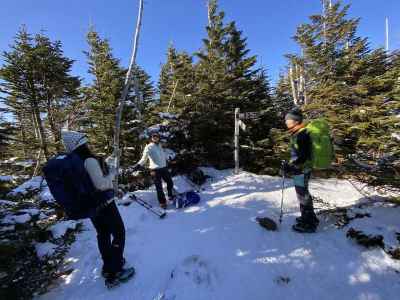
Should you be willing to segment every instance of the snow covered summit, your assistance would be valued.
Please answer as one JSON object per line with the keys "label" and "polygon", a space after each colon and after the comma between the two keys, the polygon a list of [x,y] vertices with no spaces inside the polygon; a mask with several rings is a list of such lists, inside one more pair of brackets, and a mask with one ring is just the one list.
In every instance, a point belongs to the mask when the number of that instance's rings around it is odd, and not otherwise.
{"label": "snow covered summit", "polygon": [[[95,232],[89,221],[85,223],[86,230],[79,234],[66,259],[75,270],[63,279],[59,286],[40,298],[44,300],[51,299],[114,299],[217,300],[230,299],[234,300],[291,299],[398,299],[400,292],[400,262],[392,259],[382,248],[365,249],[346,237],[346,232],[350,226],[383,235],[386,241],[398,246],[395,233],[400,231],[399,209],[388,205],[368,206],[364,209],[371,217],[356,219],[351,223],[338,229],[329,219],[325,220],[322,214],[320,227],[316,234],[299,234],[291,231],[291,226],[298,213],[298,205],[291,181],[287,182],[285,192],[285,217],[277,232],[266,231],[255,223],[256,216],[266,216],[278,220],[280,207],[281,183],[280,178],[242,173],[234,176],[230,171],[219,172],[211,169],[204,170],[213,177],[201,192],[202,202],[198,205],[181,210],[169,209],[167,218],[162,220],[156,218],[136,203],[119,207],[125,223],[127,239],[125,254],[127,261],[136,268],[137,274],[134,279],[112,291],[106,290],[101,274],[101,260],[98,253]],[[365,201],[349,182],[337,180],[314,180],[311,186],[312,194],[324,200],[315,206],[322,208],[337,206],[351,206]],[[151,189],[135,193],[143,198],[156,204],[155,192]],[[181,188],[186,189],[180,178],[175,178]]]}

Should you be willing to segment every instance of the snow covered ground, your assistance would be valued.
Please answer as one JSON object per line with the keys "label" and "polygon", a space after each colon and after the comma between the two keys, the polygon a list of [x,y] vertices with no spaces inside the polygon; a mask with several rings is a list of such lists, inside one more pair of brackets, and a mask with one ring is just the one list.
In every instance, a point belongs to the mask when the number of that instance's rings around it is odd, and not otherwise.
{"label": "snow covered ground", "polygon": [[[126,226],[126,245],[125,256],[129,264],[135,266],[137,274],[134,279],[114,290],[106,290],[101,274],[101,260],[97,249],[96,234],[90,222],[85,221],[85,229],[77,238],[66,258],[75,270],[61,281],[59,286],[40,298],[41,300],[60,299],[123,299],[208,300],[315,299],[344,299],[377,300],[400,299],[400,261],[393,260],[381,249],[365,249],[345,237],[348,226],[381,234],[392,244],[398,244],[395,233],[400,231],[400,209],[391,207],[368,207],[371,218],[358,219],[345,228],[339,229],[322,220],[322,225],[317,233],[308,235],[292,232],[291,226],[298,213],[298,205],[290,180],[285,190],[285,212],[284,221],[277,232],[266,231],[254,222],[255,216],[266,216],[278,220],[281,196],[281,182],[279,178],[242,173],[234,176],[230,171],[219,172],[208,168],[214,179],[207,183],[201,194],[201,204],[182,210],[169,209],[167,218],[160,220],[135,203],[119,207]],[[346,206],[366,201],[347,181],[329,180],[314,180],[311,187],[312,193],[331,205]],[[143,198],[156,204],[154,189],[135,193]],[[181,177],[175,179],[180,189],[186,189]]]}

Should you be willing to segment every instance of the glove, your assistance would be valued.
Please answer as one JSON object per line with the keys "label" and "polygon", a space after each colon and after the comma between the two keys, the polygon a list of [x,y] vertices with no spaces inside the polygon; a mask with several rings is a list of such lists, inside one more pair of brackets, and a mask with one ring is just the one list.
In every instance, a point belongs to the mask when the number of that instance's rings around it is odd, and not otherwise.
{"label": "glove", "polygon": [[289,163],[287,161],[283,160],[281,166],[281,175],[284,176],[289,176],[293,171],[293,166]]}
{"label": "glove", "polygon": [[105,161],[107,164],[111,169],[116,169],[117,167],[117,155],[116,157],[113,153],[111,156],[107,157]]}
{"label": "glove", "polygon": [[293,175],[297,173],[299,173],[299,170],[296,166],[285,161],[282,161],[281,170],[281,175],[284,176],[289,176]]}

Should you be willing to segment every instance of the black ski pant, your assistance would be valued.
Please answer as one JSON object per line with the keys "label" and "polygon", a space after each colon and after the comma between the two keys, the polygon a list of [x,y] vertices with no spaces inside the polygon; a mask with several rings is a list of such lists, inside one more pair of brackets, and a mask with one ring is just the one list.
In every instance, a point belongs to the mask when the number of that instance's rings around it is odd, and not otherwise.
{"label": "black ski pant", "polygon": [[125,227],[115,202],[113,202],[103,209],[94,217],[91,220],[97,232],[98,247],[103,261],[103,271],[112,274],[121,271],[123,264],[123,255],[125,243]]}
{"label": "black ski pant", "polygon": [[162,180],[164,180],[165,181],[167,185],[168,197],[172,198],[173,194],[173,183],[170,172],[169,172],[168,168],[164,167],[166,168],[162,168],[151,170],[151,175],[153,179],[157,192],[158,200],[160,204],[166,204],[166,198],[163,189],[162,184]]}

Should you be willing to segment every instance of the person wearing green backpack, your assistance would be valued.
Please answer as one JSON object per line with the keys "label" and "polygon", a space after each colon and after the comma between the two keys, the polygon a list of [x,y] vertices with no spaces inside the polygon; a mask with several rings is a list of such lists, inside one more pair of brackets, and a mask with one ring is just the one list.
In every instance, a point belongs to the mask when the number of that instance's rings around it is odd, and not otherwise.
{"label": "person wearing green backpack", "polygon": [[313,169],[324,169],[329,167],[332,161],[333,155],[333,149],[330,137],[329,127],[326,121],[322,119],[313,120],[306,125],[303,121],[303,115],[300,109],[296,108],[288,113],[285,118],[286,125],[291,136],[290,147],[290,161],[283,164],[282,168],[285,175],[293,176],[293,179],[298,200],[299,199],[301,216],[296,218],[296,222],[292,228],[298,232],[305,232],[310,233],[315,232],[319,224],[319,221],[314,211],[313,199],[309,191],[309,182],[311,175]]}

